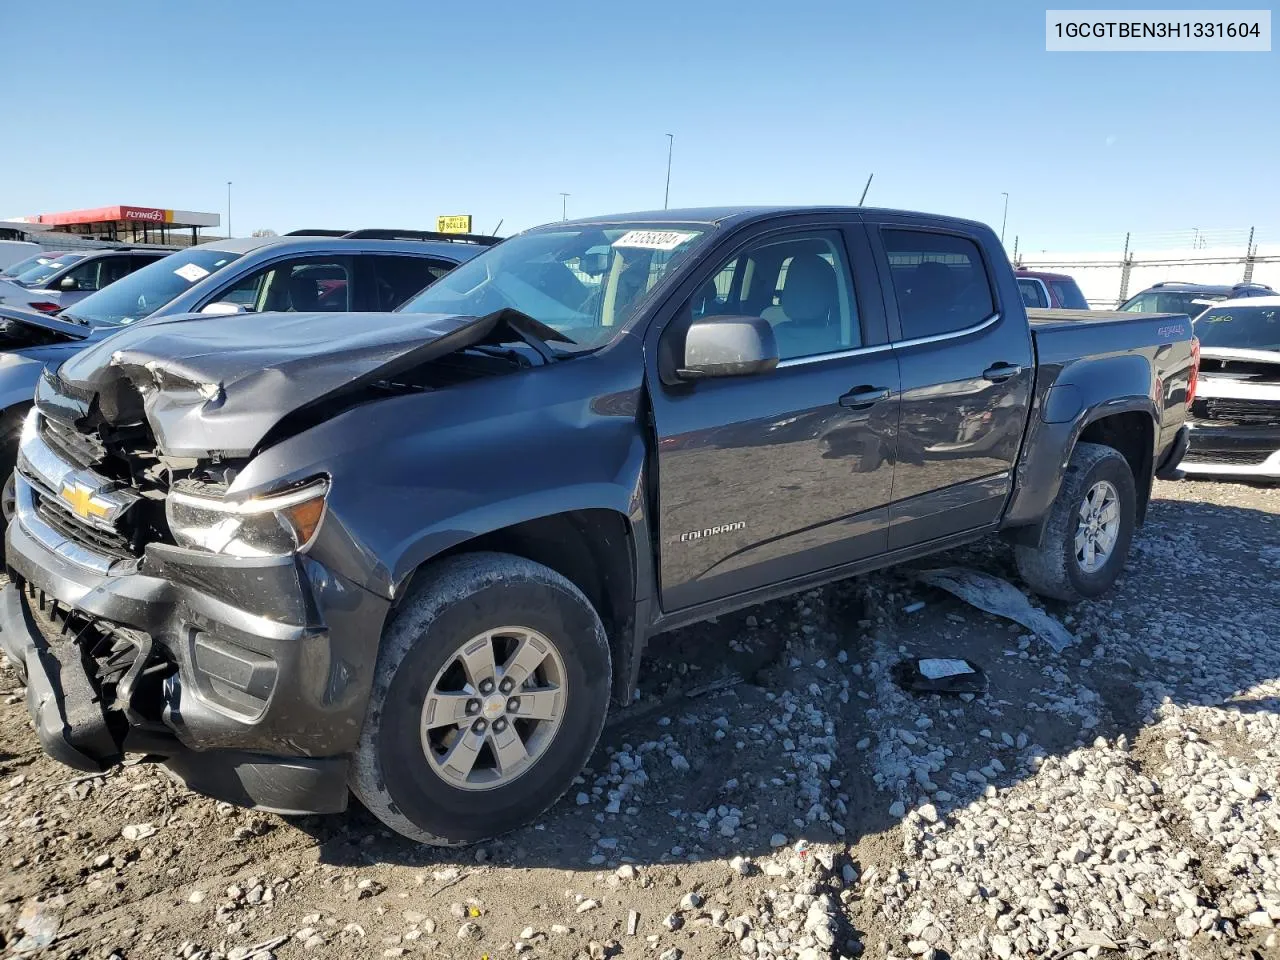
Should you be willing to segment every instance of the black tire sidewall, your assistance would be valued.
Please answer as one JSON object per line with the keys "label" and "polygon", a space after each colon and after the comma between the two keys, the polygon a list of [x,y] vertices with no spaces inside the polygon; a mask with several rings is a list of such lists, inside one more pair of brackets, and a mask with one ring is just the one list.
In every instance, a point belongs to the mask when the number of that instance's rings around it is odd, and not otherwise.
{"label": "black tire sidewall", "polygon": [[[386,794],[400,814],[429,834],[455,842],[471,842],[489,838],[526,823],[557,800],[581,770],[597,740],[607,710],[610,687],[610,663],[597,616],[583,598],[540,582],[517,581],[490,584],[441,609],[414,641],[396,669],[381,706],[376,737],[379,767]],[[510,784],[484,791],[463,790],[448,783],[432,768],[423,751],[420,733],[422,707],[433,678],[464,642],[489,629],[518,626],[536,630],[554,643],[565,666],[567,692],[564,716],[555,737],[539,760]]]}
{"label": "black tire sidewall", "polygon": [[[1074,495],[1067,514],[1067,527],[1064,532],[1065,570],[1073,588],[1082,597],[1092,598],[1103,594],[1113,586],[1125,565],[1136,526],[1136,488],[1129,465],[1122,455],[1117,451],[1095,463],[1074,488]],[[1094,485],[1103,480],[1110,482],[1117,492],[1120,510],[1120,528],[1115,545],[1105,564],[1094,573],[1087,573],[1080,567],[1075,554],[1075,533],[1080,510],[1085,498]]]}

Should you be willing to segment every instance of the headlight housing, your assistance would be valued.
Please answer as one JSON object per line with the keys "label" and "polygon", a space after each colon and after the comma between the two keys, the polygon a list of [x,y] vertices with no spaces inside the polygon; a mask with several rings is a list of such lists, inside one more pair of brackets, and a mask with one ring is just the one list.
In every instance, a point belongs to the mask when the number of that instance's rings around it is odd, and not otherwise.
{"label": "headlight housing", "polygon": [[325,479],[317,479],[279,493],[235,502],[193,491],[200,488],[200,484],[175,485],[166,498],[166,515],[171,533],[179,546],[237,557],[261,557],[284,556],[304,550],[313,541],[325,514],[329,482]]}

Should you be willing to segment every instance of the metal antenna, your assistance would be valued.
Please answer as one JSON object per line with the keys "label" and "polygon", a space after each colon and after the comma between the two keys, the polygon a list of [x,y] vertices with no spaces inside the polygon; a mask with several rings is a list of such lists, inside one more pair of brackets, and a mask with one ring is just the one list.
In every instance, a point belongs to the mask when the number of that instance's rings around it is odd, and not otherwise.
{"label": "metal antenna", "polygon": [[858,206],[862,206],[863,205],[873,178],[874,176],[874,172],[869,176],[859,201]]}

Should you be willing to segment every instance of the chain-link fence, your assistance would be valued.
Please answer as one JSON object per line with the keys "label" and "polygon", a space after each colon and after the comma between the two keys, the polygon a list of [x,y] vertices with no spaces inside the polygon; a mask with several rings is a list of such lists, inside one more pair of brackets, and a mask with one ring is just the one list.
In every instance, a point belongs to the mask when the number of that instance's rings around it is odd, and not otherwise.
{"label": "chain-link fence", "polygon": [[1019,241],[1015,239],[1013,259],[1017,268],[1071,274],[1092,306],[1096,308],[1112,308],[1137,293],[1157,283],[1171,281],[1227,285],[1250,283],[1268,284],[1280,291],[1280,243],[1262,243],[1253,228],[1246,230],[1214,231],[1191,231],[1169,234],[1128,234],[1116,240],[1115,249],[1102,252],[1081,252],[1063,248],[1038,250],[1018,249]]}

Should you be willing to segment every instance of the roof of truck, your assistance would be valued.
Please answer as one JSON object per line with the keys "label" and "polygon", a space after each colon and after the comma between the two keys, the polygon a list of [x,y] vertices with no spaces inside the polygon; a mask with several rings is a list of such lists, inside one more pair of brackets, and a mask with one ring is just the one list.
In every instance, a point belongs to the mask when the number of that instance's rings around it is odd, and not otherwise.
{"label": "roof of truck", "polygon": [[985,227],[976,221],[938,214],[882,208],[853,206],[785,205],[742,205],[663,209],[592,216],[545,224],[544,227],[553,229],[558,226],[578,226],[618,222],[703,223],[719,225],[740,224],[753,220],[786,215],[829,214],[870,214],[880,216],[901,216],[915,218],[934,218]]}

